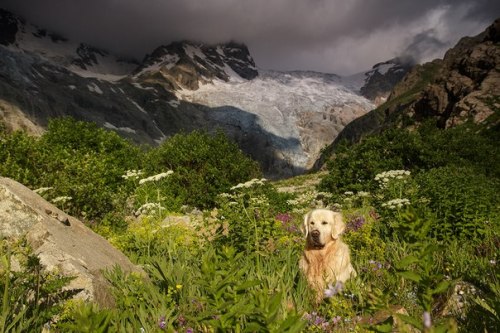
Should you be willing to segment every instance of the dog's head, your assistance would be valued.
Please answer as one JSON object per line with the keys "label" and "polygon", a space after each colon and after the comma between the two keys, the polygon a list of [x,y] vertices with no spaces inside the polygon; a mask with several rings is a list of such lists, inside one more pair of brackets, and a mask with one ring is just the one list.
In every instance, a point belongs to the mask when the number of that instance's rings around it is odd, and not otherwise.
{"label": "dog's head", "polygon": [[335,212],[325,209],[315,209],[308,213],[304,217],[304,231],[308,245],[313,248],[320,249],[324,247],[330,241],[338,239],[340,235],[345,229],[345,224],[343,221],[341,213]]}

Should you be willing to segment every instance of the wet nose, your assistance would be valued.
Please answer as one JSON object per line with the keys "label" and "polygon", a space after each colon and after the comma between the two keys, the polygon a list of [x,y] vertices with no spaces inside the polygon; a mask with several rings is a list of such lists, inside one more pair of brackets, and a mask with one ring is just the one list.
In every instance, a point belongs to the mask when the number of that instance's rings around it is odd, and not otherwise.
{"label": "wet nose", "polygon": [[315,230],[311,231],[311,236],[317,238],[315,237],[319,237],[320,233],[318,230]]}

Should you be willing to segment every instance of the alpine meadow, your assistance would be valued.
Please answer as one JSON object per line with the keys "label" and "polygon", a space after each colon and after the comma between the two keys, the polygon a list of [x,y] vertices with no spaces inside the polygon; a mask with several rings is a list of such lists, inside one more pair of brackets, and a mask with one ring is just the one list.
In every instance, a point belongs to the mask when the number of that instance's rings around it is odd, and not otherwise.
{"label": "alpine meadow", "polygon": [[[122,58],[83,43],[79,44],[31,24],[19,16],[0,8],[0,332],[111,332],[149,333],[158,332],[315,332],[499,332],[500,315],[500,18],[475,37],[464,37],[440,59],[419,63],[401,56],[375,65],[371,70],[349,76],[303,71],[275,71],[258,69],[246,46],[232,41],[226,44],[180,41],[158,47],[141,62]],[[344,283],[329,283],[319,298],[298,266],[306,244],[303,227],[305,214],[318,207],[340,213],[346,226],[341,239],[350,249],[350,262],[357,273]]]}

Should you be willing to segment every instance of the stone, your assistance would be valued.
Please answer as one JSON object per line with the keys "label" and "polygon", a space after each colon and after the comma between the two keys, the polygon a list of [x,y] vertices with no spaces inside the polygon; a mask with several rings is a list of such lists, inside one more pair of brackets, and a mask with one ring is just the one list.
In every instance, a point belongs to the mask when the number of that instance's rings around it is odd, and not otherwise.
{"label": "stone", "polygon": [[64,275],[77,277],[64,288],[69,289],[81,290],[75,297],[85,300],[97,302],[100,306],[109,306],[113,304],[113,300],[109,290],[109,284],[103,275],[103,271],[118,266],[125,272],[136,272],[143,275],[142,270],[134,265],[125,255],[111,245],[107,240],[95,233],[78,220],[62,211],[23,185],[8,178],[0,177],[0,237],[18,239],[25,237],[42,264],[49,271],[56,270]]}

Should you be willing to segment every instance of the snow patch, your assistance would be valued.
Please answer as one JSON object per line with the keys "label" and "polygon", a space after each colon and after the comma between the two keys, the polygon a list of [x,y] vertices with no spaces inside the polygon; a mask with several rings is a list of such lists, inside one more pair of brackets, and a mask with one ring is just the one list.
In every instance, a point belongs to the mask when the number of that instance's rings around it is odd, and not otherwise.
{"label": "snow patch", "polygon": [[102,95],[103,93],[103,92],[96,83],[93,82],[89,84],[88,83],[87,87],[89,91]]}
{"label": "snow patch", "polygon": [[176,108],[180,105],[180,101],[178,100],[173,99],[175,100],[170,100],[169,99],[168,104],[171,106],[175,108]]}
{"label": "snow patch", "polygon": [[133,129],[128,127],[117,127],[112,124],[108,122],[105,122],[103,126],[106,128],[110,129],[124,132],[134,134],[137,132]]}

